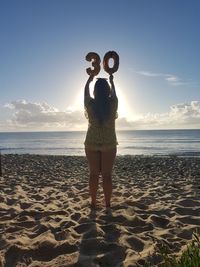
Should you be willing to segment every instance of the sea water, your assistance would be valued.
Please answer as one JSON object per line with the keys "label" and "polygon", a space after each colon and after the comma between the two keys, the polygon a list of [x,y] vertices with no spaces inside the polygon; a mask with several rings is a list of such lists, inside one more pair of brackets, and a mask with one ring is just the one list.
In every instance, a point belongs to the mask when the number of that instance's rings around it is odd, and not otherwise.
{"label": "sea water", "polygon": [[[200,156],[200,130],[135,130],[131,131],[117,131],[118,147],[118,155],[170,155],[193,156]],[[84,141],[86,133],[84,132],[71,132],[18,132],[0,133],[0,149],[2,154],[14,153],[19,154],[37,154],[60,155],[85,155],[84,150]]]}

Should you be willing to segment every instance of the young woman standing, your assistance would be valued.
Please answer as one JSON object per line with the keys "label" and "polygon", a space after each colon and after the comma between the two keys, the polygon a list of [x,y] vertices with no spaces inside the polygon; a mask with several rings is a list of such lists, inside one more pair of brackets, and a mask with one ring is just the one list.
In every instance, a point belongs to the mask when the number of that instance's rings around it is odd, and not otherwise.
{"label": "young woman standing", "polygon": [[113,80],[113,75],[110,75],[109,82],[110,80],[110,86],[106,79],[100,78],[96,81],[93,94],[94,98],[90,97],[89,86],[94,77],[95,76],[90,75],[88,80],[85,85],[84,102],[86,118],[88,119],[88,128],[85,141],[85,151],[89,166],[90,175],[89,180],[89,190],[91,198],[91,208],[96,208],[96,200],[98,185],[99,177],[101,173],[103,181],[103,189],[105,200],[105,204],[106,208],[109,208],[111,204],[112,186],[112,170],[114,162],[116,156],[117,146],[117,141],[115,127],[115,120],[117,116],[118,101]]}

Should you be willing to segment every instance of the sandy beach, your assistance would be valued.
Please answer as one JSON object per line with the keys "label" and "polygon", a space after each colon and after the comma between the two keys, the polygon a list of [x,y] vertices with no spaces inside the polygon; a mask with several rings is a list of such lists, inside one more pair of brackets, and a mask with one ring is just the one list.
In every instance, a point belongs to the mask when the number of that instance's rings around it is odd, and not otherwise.
{"label": "sandy beach", "polygon": [[0,266],[11,267],[17,266],[24,267],[53,267],[63,266],[78,267],[129,267],[144,266],[145,260],[160,266],[162,260],[155,250],[159,244],[165,244],[173,254],[179,255],[192,238],[192,234],[196,229],[200,229],[200,158],[158,157],[130,156],[117,156],[113,173],[113,186],[112,209],[108,214],[104,207],[104,199],[100,180],[98,195],[98,207],[96,212],[90,210],[90,201],[88,193],[88,168],[86,158],[79,156],[2,155],[2,167],[3,175],[0,179]]}

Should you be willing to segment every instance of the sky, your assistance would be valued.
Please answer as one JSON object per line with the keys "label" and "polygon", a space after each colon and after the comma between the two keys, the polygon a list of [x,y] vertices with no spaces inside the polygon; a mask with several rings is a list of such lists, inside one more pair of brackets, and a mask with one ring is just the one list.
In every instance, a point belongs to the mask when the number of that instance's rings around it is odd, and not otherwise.
{"label": "sky", "polygon": [[[200,129],[200,36],[199,32],[200,22],[200,0],[106,0],[0,0],[0,131],[60,131],[87,130],[87,121],[84,115],[83,97],[84,87],[88,77],[86,70],[92,64],[84,59],[88,52],[98,52],[102,62],[106,52],[115,51],[119,54],[120,60],[119,70],[114,74],[114,80],[119,101],[118,117],[116,124],[117,130],[152,129]],[[109,78],[101,64],[101,71],[97,77]],[[94,83],[90,87],[91,95]]]}

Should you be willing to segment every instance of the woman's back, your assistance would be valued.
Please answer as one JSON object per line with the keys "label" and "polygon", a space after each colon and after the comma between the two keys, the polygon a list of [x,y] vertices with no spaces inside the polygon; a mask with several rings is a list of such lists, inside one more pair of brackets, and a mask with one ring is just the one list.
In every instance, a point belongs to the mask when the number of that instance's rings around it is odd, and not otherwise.
{"label": "woman's back", "polygon": [[105,202],[106,208],[110,209],[110,203],[112,191],[112,178],[111,174],[117,150],[117,142],[115,130],[115,120],[117,116],[117,112],[118,100],[115,91],[113,80],[113,76],[110,74],[110,80],[111,88],[105,79],[98,79],[95,84],[94,93],[94,98],[90,97],[89,88],[89,83],[93,80],[94,76],[90,76],[85,86],[84,101],[85,109],[85,113],[88,120],[88,128],[85,141],[85,151],[89,166],[90,175],[89,178],[89,190],[91,198],[91,208],[94,209],[96,208],[96,200],[98,185],[99,178],[101,173],[103,181],[103,189],[105,198]]}
{"label": "woman's back", "polygon": [[98,150],[103,150],[109,148],[116,147],[117,143],[116,135],[115,130],[115,119],[117,118],[117,114],[118,100],[116,94],[111,91],[109,85],[105,79],[101,79],[96,82],[95,87],[94,94],[95,98],[90,97],[90,95],[85,95],[85,102],[84,100],[85,108],[85,113],[88,120],[88,129],[85,141],[85,146],[92,149]]}

